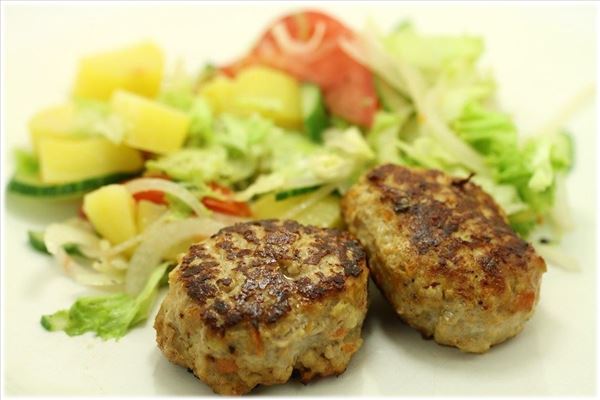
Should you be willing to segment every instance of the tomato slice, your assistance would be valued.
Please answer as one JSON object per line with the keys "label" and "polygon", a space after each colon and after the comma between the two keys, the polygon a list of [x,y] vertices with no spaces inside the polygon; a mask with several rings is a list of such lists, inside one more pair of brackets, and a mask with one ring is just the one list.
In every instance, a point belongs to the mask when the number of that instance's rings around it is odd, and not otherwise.
{"label": "tomato slice", "polygon": [[150,191],[138,192],[133,195],[135,201],[138,202],[144,200],[152,202],[156,204],[167,204],[164,192],[156,190],[148,190]]}
{"label": "tomato slice", "polygon": [[79,218],[87,221],[88,219],[88,218],[84,211],[83,206],[83,202],[79,207],[77,213]]}
{"label": "tomato slice", "polygon": [[[235,76],[239,70],[250,65],[262,64],[285,71],[300,80],[314,83],[320,86],[324,94],[326,104],[330,112],[358,125],[370,126],[378,107],[378,102],[372,75],[369,70],[354,60],[343,51],[340,45],[341,38],[352,38],[353,32],[337,20],[323,13],[314,11],[306,11],[286,16],[277,21],[262,35],[257,44],[246,57],[228,66],[223,67],[221,71],[230,76]],[[288,45],[281,41],[283,27],[287,32],[287,36],[296,44],[308,46],[303,51]]]}
{"label": "tomato slice", "polygon": [[[217,212],[236,216],[247,217],[253,215],[247,203],[230,200],[223,200],[211,197],[204,197],[201,201],[207,208]],[[209,185],[213,190],[221,193],[226,196],[230,196],[233,192],[228,188],[213,182],[209,183]]]}
{"label": "tomato slice", "polygon": [[248,205],[244,202],[230,201],[226,201],[210,197],[204,197],[201,202],[209,209],[213,211],[225,214],[244,217],[248,217],[252,215],[251,211]]}

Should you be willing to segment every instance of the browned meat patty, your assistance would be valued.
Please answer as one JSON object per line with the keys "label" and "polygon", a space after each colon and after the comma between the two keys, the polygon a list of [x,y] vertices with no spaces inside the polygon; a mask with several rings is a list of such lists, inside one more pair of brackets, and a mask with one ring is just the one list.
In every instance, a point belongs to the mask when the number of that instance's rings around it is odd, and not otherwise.
{"label": "browned meat patty", "polygon": [[349,190],[342,202],[343,215],[350,231],[358,238],[368,253],[369,265],[374,281],[402,319],[428,337],[432,337],[439,343],[454,346],[466,352],[485,352],[492,346],[517,334],[531,316],[538,301],[541,278],[546,269],[545,262],[535,252],[531,245],[518,237],[509,226],[504,214],[491,197],[475,184],[465,179],[457,179],[435,170],[411,169],[394,165],[383,165],[371,171]]}
{"label": "browned meat patty", "polygon": [[245,394],[258,384],[269,385],[287,382],[295,369],[305,382],[317,376],[337,375],[344,371],[352,356],[362,344],[361,329],[367,308],[368,272],[365,253],[359,243],[346,232],[301,225],[292,221],[267,220],[237,224],[222,230],[212,237],[191,247],[180,264],[169,276],[169,289],[155,322],[158,346],[170,361],[191,369],[218,394]]}

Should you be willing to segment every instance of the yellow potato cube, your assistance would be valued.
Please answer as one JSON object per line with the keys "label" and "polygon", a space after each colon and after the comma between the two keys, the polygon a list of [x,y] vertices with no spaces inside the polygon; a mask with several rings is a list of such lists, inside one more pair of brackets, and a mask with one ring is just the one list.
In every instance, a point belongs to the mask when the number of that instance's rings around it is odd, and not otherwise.
{"label": "yellow potato cube", "polygon": [[176,109],[125,91],[116,91],[111,100],[112,111],[122,118],[126,126],[125,133],[125,143],[134,148],[160,154],[170,153],[181,148],[187,135],[190,119],[188,115]]}
{"label": "yellow potato cube", "polygon": [[257,113],[274,121],[277,125],[287,128],[299,128],[302,124],[302,118],[300,100],[300,88],[298,82],[292,77],[278,70],[260,66],[243,69],[234,80],[222,75],[217,76],[203,86],[200,90],[200,95],[208,101],[213,111],[218,114],[226,112],[241,116],[248,116]]}
{"label": "yellow potato cube", "polygon": [[161,204],[157,204],[153,202],[145,200],[140,200],[137,205],[137,213],[136,218],[138,231],[142,232],[145,230],[157,220],[168,210],[167,206]]}
{"label": "yellow potato cube", "polygon": [[143,166],[143,160],[139,151],[122,145],[117,145],[102,137],[93,136],[87,137],[50,137],[42,137],[38,144],[38,151],[41,174],[41,178],[44,183],[68,183],[120,172],[133,172],[141,170]]}
{"label": "yellow potato cube", "polygon": [[215,76],[215,78],[203,85],[200,91],[200,95],[205,98],[215,113],[221,113],[227,110],[227,106],[234,88],[234,81],[222,75]]}
{"label": "yellow potato cube", "polygon": [[83,206],[83,210],[97,232],[114,245],[121,243],[135,236],[137,233],[135,221],[135,201],[129,191],[123,185],[113,184],[103,187],[84,196]]}
{"label": "yellow potato cube", "polygon": [[80,62],[73,93],[77,97],[92,98],[102,100],[108,100],[116,89],[123,89],[143,96],[152,97],[156,96],[160,87],[164,68],[164,57],[161,49],[153,43],[145,42],[117,50],[84,57]]}
{"label": "yellow potato cube", "polygon": [[273,120],[278,125],[288,128],[299,128],[302,124],[302,119],[300,99],[300,88],[298,82],[292,77],[277,70],[265,67],[250,67],[240,72],[236,78],[235,83],[227,110],[235,114],[244,115],[249,115],[255,112]]}
{"label": "yellow potato cube", "polygon": [[33,116],[29,123],[29,127],[30,137],[34,148],[34,152],[38,154],[39,148],[39,142],[43,137],[54,136],[65,136],[70,134],[74,131],[76,108],[72,103],[50,107],[39,112]]}

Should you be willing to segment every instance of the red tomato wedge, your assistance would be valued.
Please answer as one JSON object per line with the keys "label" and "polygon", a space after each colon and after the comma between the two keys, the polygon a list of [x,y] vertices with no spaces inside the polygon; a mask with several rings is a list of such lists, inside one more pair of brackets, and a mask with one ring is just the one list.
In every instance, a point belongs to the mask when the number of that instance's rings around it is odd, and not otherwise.
{"label": "red tomato wedge", "polygon": [[249,207],[245,202],[227,201],[217,199],[210,197],[204,197],[201,202],[209,209],[216,212],[232,215],[236,216],[247,217],[251,216],[251,211]]}
{"label": "red tomato wedge", "polygon": [[[203,197],[201,200],[205,207],[213,211],[225,214],[244,217],[248,217],[252,215],[251,210],[247,203],[230,200],[224,200],[211,197]],[[168,203],[163,192],[156,190],[148,190],[150,191],[138,192],[133,195],[135,201],[138,202],[144,200],[159,204],[168,204]],[[230,196],[233,192],[228,188],[213,182],[209,183],[209,185],[213,190],[217,191],[226,196]],[[164,179],[169,179],[166,175],[161,175],[151,176],[154,177]],[[85,215],[82,209],[80,209],[80,216],[85,219]]]}
{"label": "red tomato wedge", "polygon": [[167,204],[164,193],[160,191],[156,190],[148,190],[150,191],[138,192],[133,195],[135,201],[139,201],[144,200],[152,202],[156,204]]}
{"label": "red tomato wedge", "polygon": [[347,55],[342,49],[339,42],[343,38],[352,38],[353,32],[337,20],[320,12],[307,11],[287,16],[277,21],[264,33],[250,53],[242,59],[221,69],[224,73],[234,77],[241,68],[257,64],[265,65],[285,71],[302,81],[308,81],[319,85],[324,94],[326,104],[330,112],[358,125],[370,127],[378,106],[378,102],[372,75],[370,71]]}
{"label": "red tomato wedge", "polygon": [[[237,216],[248,217],[252,215],[250,208],[247,203],[230,200],[223,200],[211,197],[205,197],[201,200],[205,207],[216,212]],[[232,194],[232,191],[228,188],[213,182],[208,185],[213,189],[227,196]]]}

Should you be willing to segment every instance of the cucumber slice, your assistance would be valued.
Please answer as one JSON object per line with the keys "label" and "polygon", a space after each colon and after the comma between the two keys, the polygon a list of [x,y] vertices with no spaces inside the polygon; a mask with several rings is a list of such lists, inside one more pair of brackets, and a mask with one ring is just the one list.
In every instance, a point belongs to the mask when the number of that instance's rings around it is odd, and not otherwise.
{"label": "cucumber slice", "polygon": [[[291,218],[305,225],[311,225],[323,227],[338,227],[342,225],[339,197],[330,195],[303,209],[302,211]],[[274,194],[267,194],[258,199],[251,205],[253,213],[253,217],[257,219],[284,218],[289,211],[300,206],[314,195],[308,194],[300,195],[280,201],[276,201]]]}
{"label": "cucumber slice", "polygon": [[89,257],[82,252],[79,245],[75,243],[67,243],[62,246],[65,252],[70,255],[76,257],[81,257],[86,259],[90,259]]}
{"label": "cucumber slice", "polygon": [[282,201],[288,198],[293,197],[312,192],[316,190],[321,186],[317,185],[315,186],[296,188],[276,193],[275,196],[275,200],[278,201]]}
{"label": "cucumber slice", "polygon": [[14,193],[27,196],[41,198],[49,198],[62,199],[78,197],[99,187],[129,179],[138,175],[139,173],[117,173],[99,177],[91,178],[76,182],[61,184],[43,184],[38,177],[17,174],[12,178],[7,187],[7,190]]}
{"label": "cucumber slice", "polygon": [[401,95],[384,81],[382,79],[375,77],[374,81],[377,94],[385,110],[393,112],[397,112],[406,108],[410,107],[409,101]]}
{"label": "cucumber slice", "polygon": [[50,254],[48,251],[44,241],[44,232],[40,231],[28,231],[29,244],[36,250],[42,253],[49,254]]}
{"label": "cucumber slice", "polygon": [[297,216],[296,218],[301,224],[308,225],[333,228],[342,226],[340,200],[336,196],[331,195],[316,203]]}
{"label": "cucumber slice", "polygon": [[328,119],[324,104],[323,97],[319,87],[313,84],[306,83],[301,86],[301,103],[304,128],[310,139],[315,142],[320,143],[322,142],[322,133],[328,125]]}

